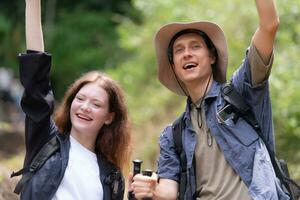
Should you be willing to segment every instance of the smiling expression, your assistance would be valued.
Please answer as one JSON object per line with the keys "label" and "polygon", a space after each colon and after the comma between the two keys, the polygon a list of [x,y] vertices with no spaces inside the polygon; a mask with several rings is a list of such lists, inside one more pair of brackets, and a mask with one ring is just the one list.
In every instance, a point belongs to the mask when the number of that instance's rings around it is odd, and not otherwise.
{"label": "smiling expression", "polygon": [[211,66],[215,61],[215,57],[211,56],[206,44],[203,38],[199,34],[193,33],[188,33],[180,36],[175,40],[173,48],[173,66],[177,75],[180,80],[184,82],[186,86],[192,83],[197,83],[197,81],[201,81],[205,80],[209,77],[212,72],[212,68]]}
{"label": "smiling expression", "polygon": [[72,102],[70,112],[71,121],[72,125],[71,132],[72,135],[77,135],[88,134],[95,138],[99,132],[99,131],[104,124],[110,124],[113,118],[113,113],[109,112],[109,98],[107,93],[97,82],[93,82],[85,85],[79,90]]}

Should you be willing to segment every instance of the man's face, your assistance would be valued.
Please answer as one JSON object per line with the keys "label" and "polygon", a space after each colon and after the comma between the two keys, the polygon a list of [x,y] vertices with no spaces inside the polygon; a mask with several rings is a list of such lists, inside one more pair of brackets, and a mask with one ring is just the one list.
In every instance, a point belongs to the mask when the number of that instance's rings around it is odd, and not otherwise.
{"label": "man's face", "polygon": [[180,80],[188,87],[188,85],[197,83],[197,81],[203,82],[205,80],[211,75],[212,71],[211,65],[215,62],[215,57],[211,56],[204,40],[201,36],[195,33],[187,33],[177,38],[174,43],[173,50],[173,60],[175,72]]}

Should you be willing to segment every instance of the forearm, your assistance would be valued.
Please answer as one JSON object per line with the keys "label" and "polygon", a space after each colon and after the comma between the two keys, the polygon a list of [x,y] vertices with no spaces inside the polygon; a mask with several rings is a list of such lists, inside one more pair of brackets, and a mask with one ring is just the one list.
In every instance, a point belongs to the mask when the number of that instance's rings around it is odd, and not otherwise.
{"label": "forearm", "polygon": [[256,0],[256,5],[259,18],[259,24],[257,29],[252,39],[252,40],[256,47],[264,63],[267,64],[272,54],[276,33],[279,25],[279,17],[278,17],[276,8],[274,0]]}
{"label": "forearm", "polygon": [[272,32],[276,32],[279,24],[279,18],[277,14],[277,11],[274,0],[256,0],[256,5],[259,18],[259,28]]}
{"label": "forearm", "polygon": [[26,42],[26,46],[28,50],[33,50],[37,51],[44,52],[43,31],[42,32],[41,17],[41,4],[40,0],[26,0],[25,18],[25,22]]}
{"label": "forearm", "polygon": [[160,179],[159,183],[156,186],[154,193],[154,200],[176,200],[177,196],[178,188],[178,183],[175,181],[168,179]]}

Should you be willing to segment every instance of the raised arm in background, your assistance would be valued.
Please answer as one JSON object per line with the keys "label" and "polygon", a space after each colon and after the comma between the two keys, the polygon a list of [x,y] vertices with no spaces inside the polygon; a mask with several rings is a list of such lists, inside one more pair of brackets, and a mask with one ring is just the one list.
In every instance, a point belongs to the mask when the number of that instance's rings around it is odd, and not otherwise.
{"label": "raised arm in background", "polygon": [[27,50],[32,50],[37,51],[44,52],[44,47],[43,34],[41,22],[41,0],[26,0],[25,21],[26,40],[26,44]]}

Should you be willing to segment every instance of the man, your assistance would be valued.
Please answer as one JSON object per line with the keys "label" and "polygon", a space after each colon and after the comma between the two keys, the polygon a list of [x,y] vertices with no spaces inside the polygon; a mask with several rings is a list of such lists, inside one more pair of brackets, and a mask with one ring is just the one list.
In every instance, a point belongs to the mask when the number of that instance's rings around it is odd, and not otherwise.
{"label": "man", "polygon": [[[278,183],[265,145],[251,126],[241,118],[236,121],[230,118],[225,121],[220,120],[217,113],[225,107],[225,101],[219,92],[226,81],[226,72],[228,56],[226,40],[223,32],[219,26],[213,23],[203,21],[192,23],[174,23],[163,26],[157,33],[155,37],[156,54],[158,63],[158,77],[162,84],[175,93],[187,96],[187,105],[183,117],[184,128],[182,132],[183,148],[186,154],[187,164],[187,182],[185,190],[184,199],[188,200],[195,199],[205,199],[240,200],[257,199],[261,200],[270,199],[289,199]],[[259,25],[253,36],[251,44],[247,50],[245,59],[239,68],[232,77],[231,81],[235,88],[245,99],[250,106],[259,122],[270,149],[274,152],[274,141],[271,108],[268,85],[268,80],[273,60],[273,50],[274,40],[279,23],[274,0],[255,0],[259,18]],[[179,190],[180,164],[179,156],[175,153],[174,141],[172,133],[172,126],[168,126],[161,135],[159,143],[160,147],[157,176],[147,177],[140,175],[134,177],[131,186],[136,198],[150,197],[154,199],[176,199]]]}

